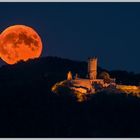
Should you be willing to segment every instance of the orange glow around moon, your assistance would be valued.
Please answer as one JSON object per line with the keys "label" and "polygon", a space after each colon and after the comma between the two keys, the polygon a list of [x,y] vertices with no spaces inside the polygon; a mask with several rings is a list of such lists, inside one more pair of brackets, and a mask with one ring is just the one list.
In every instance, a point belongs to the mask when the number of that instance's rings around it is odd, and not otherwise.
{"label": "orange glow around moon", "polygon": [[10,64],[14,64],[22,60],[25,61],[29,60],[27,59],[32,59],[37,58],[41,55],[42,49],[42,44],[41,39],[38,34],[37,34],[35,30],[34,30],[30,27],[23,25],[13,25],[15,26],[11,26],[4,30],[0,35],[0,55],[1,59],[5,61],[6,63]]}

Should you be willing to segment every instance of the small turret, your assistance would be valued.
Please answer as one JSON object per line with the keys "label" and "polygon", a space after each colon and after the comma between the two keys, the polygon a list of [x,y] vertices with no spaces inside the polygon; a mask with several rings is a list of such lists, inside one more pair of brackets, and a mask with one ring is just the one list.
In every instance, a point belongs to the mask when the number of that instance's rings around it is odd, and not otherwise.
{"label": "small turret", "polygon": [[67,80],[72,80],[72,74],[70,70],[67,74]]}

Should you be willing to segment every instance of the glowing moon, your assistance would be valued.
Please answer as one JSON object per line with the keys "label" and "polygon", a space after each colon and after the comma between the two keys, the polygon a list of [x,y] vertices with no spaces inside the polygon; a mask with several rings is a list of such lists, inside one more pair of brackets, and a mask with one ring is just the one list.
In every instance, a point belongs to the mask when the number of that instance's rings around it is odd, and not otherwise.
{"label": "glowing moon", "polygon": [[9,27],[2,32],[0,36],[0,55],[1,59],[5,61],[6,63],[10,64],[14,64],[22,60],[25,61],[29,60],[27,59],[32,59],[37,58],[41,55],[42,49],[42,43],[41,39],[38,34],[37,34],[35,30],[34,30],[30,27],[23,25],[14,25]]}

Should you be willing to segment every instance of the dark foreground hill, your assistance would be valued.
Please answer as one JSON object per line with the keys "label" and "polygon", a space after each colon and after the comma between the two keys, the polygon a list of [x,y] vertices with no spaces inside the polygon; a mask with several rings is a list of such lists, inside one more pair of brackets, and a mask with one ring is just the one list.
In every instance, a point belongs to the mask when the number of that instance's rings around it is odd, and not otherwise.
{"label": "dark foreground hill", "polygon": [[[92,96],[88,102],[80,103],[76,102],[74,98],[66,94],[62,96],[56,95],[50,91],[53,84],[59,81],[66,79],[66,74],[70,69],[74,74],[78,72],[81,77],[85,77],[87,73],[87,62],[77,62],[65,59],[58,58],[54,57],[48,57],[29,61],[25,63],[22,62],[18,64],[10,66],[3,66],[0,70],[0,137],[140,137],[140,120],[139,122],[140,114],[140,99],[136,97],[130,95],[109,93],[99,93]],[[118,75],[118,81],[128,82],[127,78],[132,82],[139,83],[138,75],[131,73],[119,71],[110,72],[114,77]],[[104,71],[103,69],[99,68],[99,72]]]}

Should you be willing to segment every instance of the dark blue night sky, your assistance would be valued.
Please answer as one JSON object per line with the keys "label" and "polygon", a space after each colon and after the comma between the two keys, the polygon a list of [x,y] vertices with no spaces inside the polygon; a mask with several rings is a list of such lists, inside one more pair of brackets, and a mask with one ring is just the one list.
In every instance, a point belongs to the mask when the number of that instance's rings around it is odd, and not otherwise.
{"label": "dark blue night sky", "polygon": [[[86,61],[89,56],[97,56],[99,60],[99,65],[104,68],[111,70],[117,69],[122,70],[132,71],[140,73],[140,67],[139,63],[140,55],[139,56],[140,50],[140,3],[68,3],[0,3],[0,33],[7,27],[14,24],[24,24],[33,28],[38,32],[42,39],[43,43],[43,51],[42,56],[56,56],[64,58],[68,58],[74,60],[82,60]],[[2,65],[2,59],[0,62]]]}

